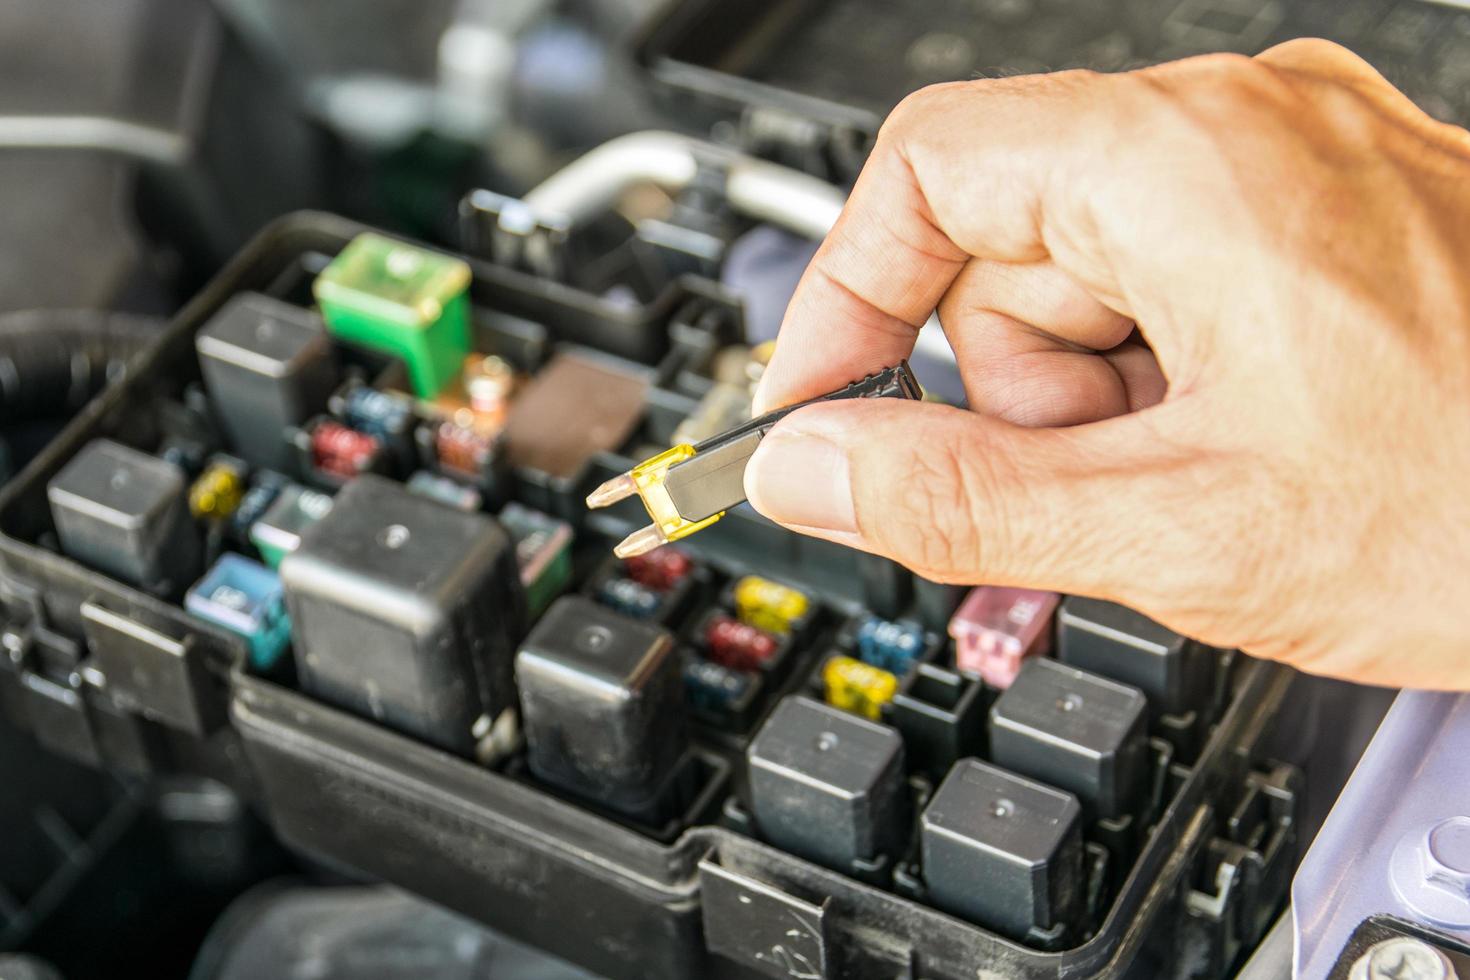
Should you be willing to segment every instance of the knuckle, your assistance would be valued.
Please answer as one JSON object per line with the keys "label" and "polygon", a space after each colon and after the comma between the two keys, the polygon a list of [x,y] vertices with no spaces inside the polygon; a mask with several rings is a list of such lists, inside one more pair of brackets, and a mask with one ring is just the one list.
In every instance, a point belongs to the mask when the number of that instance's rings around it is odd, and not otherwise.
{"label": "knuckle", "polygon": [[928,127],[960,83],[939,83],[926,86],[907,95],[892,109],[879,130],[878,139],[879,145],[901,142],[911,134],[922,131]]}
{"label": "knuckle", "polygon": [[1261,71],[1261,63],[1255,59],[1238,53],[1228,52],[1217,52],[1195,56],[1180,62],[1180,67],[1191,76],[1219,82],[1235,83],[1249,80]]}
{"label": "knuckle", "polygon": [[1159,98],[1152,100],[1152,108],[1165,111],[1170,117],[1177,117],[1181,108],[1193,110],[1186,115],[1193,118],[1200,111],[1204,120],[1195,125],[1216,125],[1221,114],[1246,112],[1281,100],[1288,87],[1278,72],[1266,62],[1237,53],[1213,53],[1194,57],[1136,73],[1139,79],[1152,87]]}
{"label": "knuckle", "polygon": [[1368,65],[1365,61],[1349,49],[1337,43],[1319,37],[1304,37],[1289,40],[1273,47],[1263,54],[1262,60],[1288,66],[1309,65],[1329,68],[1357,68]]}
{"label": "knuckle", "polygon": [[1245,157],[1249,153],[1273,155],[1285,152],[1302,110],[1302,99],[1292,80],[1270,66],[1238,54],[1213,54],[1130,73],[1119,89],[1115,151],[1132,166],[1150,173],[1180,193],[1192,193],[1216,174],[1221,181],[1233,179],[1230,174],[1265,172],[1271,167]]}

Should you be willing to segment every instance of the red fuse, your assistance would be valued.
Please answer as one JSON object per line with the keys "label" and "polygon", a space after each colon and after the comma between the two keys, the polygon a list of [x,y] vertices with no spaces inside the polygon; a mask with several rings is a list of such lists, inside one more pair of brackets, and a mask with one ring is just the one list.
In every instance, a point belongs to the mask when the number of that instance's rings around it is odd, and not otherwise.
{"label": "red fuse", "polygon": [[311,452],[313,463],[321,471],[345,478],[352,478],[370,469],[379,449],[379,442],[374,436],[358,432],[336,421],[323,421],[315,427],[311,434]]}
{"label": "red fuse", "polygon": [[689,574],[693,566],[691,559],[681,551],[665,546],[644,554],[627,558],[624,563],[627,575],[641,585],[659,591],[667,591],[675,586]]}
{"label": "red fuse", "polygon": [[776,638],[762,630],[725,615],[717,615],[711,620],[706,629],[705,639],[708,651],[708,659],[731,669],[743,671],[757,671],[776,654],[778,643]]}

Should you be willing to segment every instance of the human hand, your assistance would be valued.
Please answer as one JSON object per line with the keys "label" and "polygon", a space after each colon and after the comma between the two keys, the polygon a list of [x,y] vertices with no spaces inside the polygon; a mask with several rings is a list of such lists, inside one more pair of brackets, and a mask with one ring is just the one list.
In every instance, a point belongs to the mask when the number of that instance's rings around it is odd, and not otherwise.
{"label": "human hand", "polygon": [[912,95],[890,117],[840,219],[801,280],[757,397],[757,413],[828,391],[907,356],[919,328],[936,308],[961,369],[971,409],[886,400],[829,402],[792,413],[762,443],[746,473],[747,494],[757,510],[792,528],[893,558],[932,580],[1044,588],[1117,600],[1203,641],[1366,683],[1470,690],[1470,133],[1429,119],[1357,57],[1327,42],[1297,41],[1252,58],[1212,55],[1116,76],[1077,72],[936,86]]}

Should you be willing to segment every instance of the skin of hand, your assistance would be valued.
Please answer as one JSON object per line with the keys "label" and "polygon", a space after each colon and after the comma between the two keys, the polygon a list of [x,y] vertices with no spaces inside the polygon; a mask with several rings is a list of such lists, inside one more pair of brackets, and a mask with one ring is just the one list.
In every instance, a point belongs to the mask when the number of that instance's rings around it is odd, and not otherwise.
{"label": "skin of hand", "polygon": [[798,285],[756,400],[757,413],[828,391],[904,358],[935,309],[962,371],[970,408],[888,400],[828,402],[790,414],[763,441],[746,472],[746,492],[757,510],[793,529],[887,556],[936,581],[1033,587],[1117,600],[1201,641],[1368,684],[1470,690],[1470,132],[1431,120],[1355,55],[1324,41],[1294,41],[1253,58],[1211,55],[1115,76],[1078,72],[933,86],[906,99],[887,120],[845,209]]}

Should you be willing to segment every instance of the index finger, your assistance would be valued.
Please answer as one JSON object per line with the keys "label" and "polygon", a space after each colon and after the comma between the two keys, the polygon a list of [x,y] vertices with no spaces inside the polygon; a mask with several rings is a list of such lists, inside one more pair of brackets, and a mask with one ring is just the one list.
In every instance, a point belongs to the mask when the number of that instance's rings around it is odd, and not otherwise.
{"label": "index finger", "polygon": [[1056,173],[1096,150],[1099,125],[1090,107],[1103,98],[1112,78],[1081,71],[1055,75],[949,84],[924,89],[905,100],[888,119],[840,217],[808,267],[788,307],[775,355],[763,378],[755,405],[758,412],[824,393],[895,362],[911,353],[917,334],[968,260],[975,256],[1015,262],[1034,261],[1049,254],[1045,222],[1056,208],[1070,206]]}
{"label": "index finger", "polygon": [[930,219],[927,202],[905,158],[881,140],[863,170],[841,215],[809,264],[792,297],[781,327],[775,355],[767,368],[756,399],[756,412],[815,396],[899,361],[911,352],[918,333],[969,257]]}

